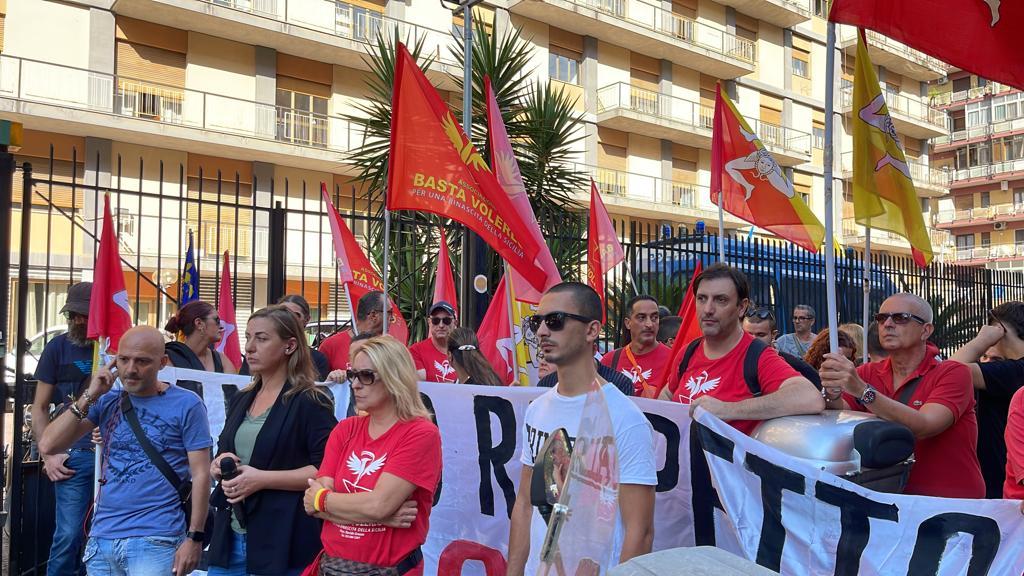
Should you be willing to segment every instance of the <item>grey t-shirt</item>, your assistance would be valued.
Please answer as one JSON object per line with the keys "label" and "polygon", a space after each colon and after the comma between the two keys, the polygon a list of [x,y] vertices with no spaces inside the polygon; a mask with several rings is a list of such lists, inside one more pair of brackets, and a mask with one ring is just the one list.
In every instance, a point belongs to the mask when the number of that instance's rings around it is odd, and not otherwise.
{"label": "grey t-shirt", "polygon": [[780,352],[785,352],[802,359],[805,355],[811,343],[816,335],[812,333],[809,341],[805,343],[798,338],[794,332],[780,337],[776,340],[776,349]]}

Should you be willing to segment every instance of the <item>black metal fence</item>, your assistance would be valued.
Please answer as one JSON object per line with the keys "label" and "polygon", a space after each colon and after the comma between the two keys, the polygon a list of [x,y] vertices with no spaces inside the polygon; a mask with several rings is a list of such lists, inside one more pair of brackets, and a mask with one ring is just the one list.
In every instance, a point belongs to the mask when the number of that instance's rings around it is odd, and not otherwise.
{"label": "black metal fence", "polygon": [[[48,158],[34,158],[16,170],[8,217],[13,214],[13,227],[1,227],[0,251],[18,259],[6,270],[18,281],[4,318],[5,354],[14,342],[18,350],[6,356],[4,393],[13,401],[13,437],[3,441],[12,474],[5,481],[5,509],[10,515],[9,574],[37,574],[45,567],[52,528],[52,489],[41,470],[24,415],[33,398],[32,367],[45,342],[64,328],[58,313],[70,284],[91,278],[102,221],[103,195],[109,193],[135,322],[161,327],[175,310],[188,233],[193,229],[202,298],[217,305],[222,253],[229,250],[234,301],[240,327],[252,312],[286,293],[300,293],[310,302],[314,318],[329,331],[349,317],[348,305],[338,284],[329,224],[324,215],[319,182],[296,182],[266,174],[210,172],[200,167],[145,165],[142,160],[82,158],[75,149],[62,156],[51,151]],[[819,326],[826,324],[824,258],[779,241],[689,234],[662,225],[617,221],[627,260],[607,277],[608,339],[618,344],[623,303],[636,292],[649,293],[672,310],[678,309],[697,261],[706,266],[718,260],[718,242],[724,242],[727,261],[748,273],[755,302],[775,307],[781,333],[791,330],[789,314],[796,303],[816,308]],[[948,353],[971,337],[993,305],[1010,300],[1024,300],[1024,277],[1018,273],[937,264],[919,270],[908,257],[877,253],[871,258],[869,310],[876,310],[882,299],[897,291],[911,291],[931,301],[936,309],[936,343]],[[396,242],[391,262],[391,293],[408,319],[415,338],[426,331],[422,318],[431,293],[439,222],[398,214],[393,218]],[[578,213],[539,216],[565,279],[585,279],[586,215]],[[329,184],[335,204],[379,265],[380,210],[348,182]],[[837,288],[840,322],[861,322],[863,310],[863,253],[848,248],[837,253]],[[458,262],[457,228],[450,225],[449,237]],[[501,268],[492,266],[490,286],[494,287]],[[12,288],[8,280],[0,290]]]}

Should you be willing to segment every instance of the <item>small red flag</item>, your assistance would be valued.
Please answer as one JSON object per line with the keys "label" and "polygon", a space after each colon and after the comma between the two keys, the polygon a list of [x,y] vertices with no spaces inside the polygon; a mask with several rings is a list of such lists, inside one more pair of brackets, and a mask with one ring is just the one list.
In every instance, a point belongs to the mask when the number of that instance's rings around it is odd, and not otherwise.
{"label": "small red flag", "polygon": [[224,353],[236,368],[241,367],[242,357],[236,319],[229,261],[229,251],[225,250],[223,256],[223,262],[220,283],[218,306],[218,315],[220,319],[220,324],[224,331],[222,338],[216,348],[218,352]]}
{"label": "small red flag", "polygon": [[519,213],[478,152],[468,139],[444,102],[416,64],[403,44],[397,46],[395,81],[392,98],[391,135],[388,174],[387,210],[414,210],[432,213],[461,222],[477,234],[539,291],[545,287],[546,273],[535,263],[540,247],[523,215]]}
{"label": "small red flag", "polygon": [[[325,183],[321,183],[322,196],[328,210],[328,219],[330,224],[339,272],[339,281],[347,289],[353,320],[355,316],[354,307],[361,297],[371,291],[383,289],[383,283],[347,225],[337,212],[329,195]],[[394,318],[388,322],[389,334],[401,342],[408,343],[408,327],[398,307],[389,297],[388,302]]]}
{"label": "small red flag", "polygon": [[[679,310],[678,315],[681,319],[680,327],[674,340],[670,358],[670,364],[665,371],[666,377],[662,384],[662,388],[674,379],[686,348],[689,343],[702,335],[696,304],[694,290],[694,280],[702,273],[702,262],[697,260],[693,275],[689,283],[682,303]],[[659,389],[656,394],[661,394]]]}
{"label": "small red flag", "polygon": [[506,385],[512,384],[515,379],[513,355],[515,354],[515,344],[510,324],[508,293],[506,287],[504,275],[498,284],[491,302],[477,332],[482,354],[486,357],[498,375]]}
{"label": "small red flag", "polygon": [[131,312],[121,262],[118,244],[111,215],[109,194],[104,194],[104,213],[97,260],[95,264],[93,286],[91,294],[87,330],[87,338],[98,341],[100,354],[110,354],[116,352],[120,338],[132,325]]}
{"label": "small red flag", "polygon": [[1024,58],[1021,58],[1020,33],[1024,28],[1024,3],[1017,0],[834,0],[829,17],[833,21],[873,30],[961,69],[970,71],[982,77],[1004,83],[1024,90]]}
{"label": "small red flag", "polygon": [[598,294],[602,302],[602,322],[606,319],[605,302],[604,276],[609,270],[624,260],[624,252],[593,179],[591,185],[591,195],[588,234],[588,283]]}
{"label": "small red flag", "polygon": [[485,76],[485,95],[487,108],[489,148],[491,152],[491,160],[495,175],[499,183],[504,189],[515,208],[525,221],[531,234],[540,247],[536,262],[547,274],[543,290],[537,290],[520,274],[514,268],[510,268],[510,276],[516,300],[533,304],[539,303],[541,295],[555,285],[561,282],[560,274],[538,224],[527,194],[517,162],[491,85],[490,78]]}
{"label": "small red flag", "polygon": [[440,244],[438,256],[438,262],[436,271],[433,304],[440,302],[448,302],[455,310],[458,315],[457,298],[455,284],[445,232],[443,228],[440,228]]}

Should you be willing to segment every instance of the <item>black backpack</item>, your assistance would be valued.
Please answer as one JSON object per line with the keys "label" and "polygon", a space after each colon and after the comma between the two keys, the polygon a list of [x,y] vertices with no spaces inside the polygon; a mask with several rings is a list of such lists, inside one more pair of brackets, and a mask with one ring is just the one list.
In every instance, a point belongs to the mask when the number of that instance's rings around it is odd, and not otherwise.
{"label": "black backpack", "polygon": [[[750,344],[744,358],[743,367],[743,374],[744,380],[749,390],[754,397],[760,397],[763,393],[758,378],[758,364],[760,356],[768,347],[763,341],[755,338]],[[697,338],[690,343],[685,350],[684,354],[678,368],[676,378],[678,382],[686,370],[690,361],[698,346],[702,344],[703,338]]]}

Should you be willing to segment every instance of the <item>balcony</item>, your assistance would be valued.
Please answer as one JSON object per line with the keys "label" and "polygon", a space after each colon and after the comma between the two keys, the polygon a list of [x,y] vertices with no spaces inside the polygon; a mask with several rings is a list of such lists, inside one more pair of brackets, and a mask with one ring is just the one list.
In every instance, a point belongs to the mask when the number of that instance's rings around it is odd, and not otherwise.
{"label": "balcony", "polygon": [[782,28],[789,28],[810,20],[812,16],[810,0],[720,0],[720,4],[733,7],[740,12]]}
{"label": "balcony", "polygon": [[989,181],[996,181],[1024,177],[1024,158],[1010,161],[998,162],[983,166],[957,170],[950,172],[950,188],[953,189],[969,187]]}
{"label": "balcony", "polygon": [[[1008,261],[1024,258],[1024,244],[1004,244],[999,245],[980,247],[968,247],[958,248],[949,254],[948,261],[963,265],[986,265],[995,261]],[[1018,263],[1018,265],[1024,265],[1024,263]]]}
{"label": "balcony", "polygon": [[781,166],[794,166],[811,162],[812,136],[808,133],[756,119],[748,119],[747,123]]}
{"label": "balcony", "polygon": [[601,126],[667,140],[690,146],[709,149],[711,145],[714,109],[696,102],[632,86],[626,83],[616,83],[599,89],[597,93],[597,123]]}
{"label": "balcony", "polygon": [[[948,194],[949,174],[945,171],[934,168],[923,162],[908,159],[908,165],[915,189],[919,197],[940,197]],[[845,181],[853,178],[853,152],[843,152],[841,159],[842,177]]]}
{"label": "balcony", "polygon": [[367,45],[373,42],[382,26],[388,33],[397,26],[401,38],[411,44],[420,39],[424,41],[423,53],[435,59],[427,74],[436,86],[450,90],[457,87],[448,72],[461,76],[461,66],[452,60],[448,48],[453,38],[448,31],[436,30],[388,17],[379,12],[346,2],[326,0],[115,0],[113,6],[114,13],[185,30],[189,30],[250,45],[266,46],[289,54],[357,69],[369,70],[363,58],[367,53]]}
{"label": "balcony", "polygon": [[[905,76],[922,81],[934,81],[946,76],[950,68],[947,64],[933,57],[927,55],[904,44],[873,31],[867,30],[866,34],[869,55],[874,65],[881,66]],[[857,36],[857,29],[849,26],[842,26],[840,34],[840,46],[845,52],[856,54]]]}
{"label": "balcony", "polygon": [[[923,99],[908,97],[902,94],[883,92],[885,101],[898,132],[920,139],[926,139],[949,135],[948,126],[948,117],[946,113],[931,106]],[[853,85],[847,85],[841,91],[841,111],[845,114],[852,113]]]}
{"label": "balcony", "polygon": [[542,22],[557,23],[559,27],[581,35],[591,36],[651,57],[668,60],[719,78],[732,79],[754,72],[756,62],[756,45],[725,30],[677,15],[657,5],[638,0],[508,0],[509,10],[513,13]]}
{"label": "balcony", "polygon": [[347,170],[339,155],[363,144],[363,135],[359,129],[340,116],[320,114],[188,89],[166,86],[83,69],[0,55],[0,110],[10,119],[21,122],[28,128],[85,136],[107,138],[130,143],[153,145],[211,155],[282,164],[331,172]]}
{"label": "balcony", "polygon": [[935,220],[935,225],[940,228],[948,229],[979,226],[985,226],[1003,222],[1003,223],[1024,220],[1024,204],[1013,204],[1009,203],[992,206],[957,210],[942,211],[937,214]]}
{"label": "balcony", "polygon": [[1014,88],[995,82],[991,82],[983,86],[974,87],[967,90],[963,90],[954,92],[942,92],[931,95],[930,100],[931,105],[938,107],[947,108],[959,107],[970,101],[980,99],[987,95],[994,94],[998,94],[1014,90]]}
{"label": "balcony", "polygon": [[[904,237],[889,231],[875,229],[871,230],[871,241],[872,247],[882,247],[882,249],[904,253],[910,253],[910,244]],[[866,239],[866,231],[864,227],[856,223],[855,218],[844,218],[842,222],[843,244],[848,246],[863,247]],[[953,248],[952,239],[949,233],[943,230],[929,230],[929,237],[933,253],[937,259],[943,255],[951,252]]]}

